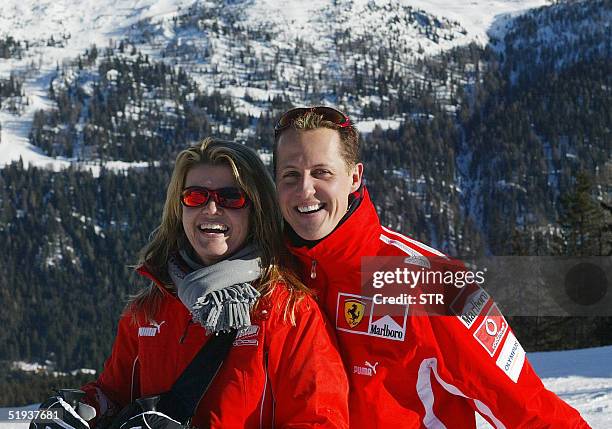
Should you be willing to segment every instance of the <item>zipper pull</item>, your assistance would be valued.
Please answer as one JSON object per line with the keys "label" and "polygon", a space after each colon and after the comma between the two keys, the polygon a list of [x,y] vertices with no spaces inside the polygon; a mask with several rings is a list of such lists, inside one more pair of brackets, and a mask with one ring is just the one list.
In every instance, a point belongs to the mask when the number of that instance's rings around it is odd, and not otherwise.
{"label": "zipper pull", "polygon": [[317,276],[316,269],[317,262],[314,258],[311,263],[311,271],[310,275],[311,279],[316,279]]}

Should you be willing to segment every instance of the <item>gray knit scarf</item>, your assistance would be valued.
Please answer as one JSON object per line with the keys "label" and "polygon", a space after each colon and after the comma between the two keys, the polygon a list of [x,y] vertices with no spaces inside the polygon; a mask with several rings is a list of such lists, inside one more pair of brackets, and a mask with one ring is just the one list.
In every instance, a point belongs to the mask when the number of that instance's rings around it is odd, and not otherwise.
{"label": "gray knit scarf", "polygon": [[261,294],[250,283],[260,277],[261,273],[259,250],[254,245],[249,245],[230,257],[210,266],[203,266],[194,261],[184,250],[179,251],[181,257],[191,270],[178,262],[179,255],[168,262],[168,272],[178,290],[179,298],[192,314],[194,321],[202,325],[209,334],[238,329],[251,325],[250,310]]}

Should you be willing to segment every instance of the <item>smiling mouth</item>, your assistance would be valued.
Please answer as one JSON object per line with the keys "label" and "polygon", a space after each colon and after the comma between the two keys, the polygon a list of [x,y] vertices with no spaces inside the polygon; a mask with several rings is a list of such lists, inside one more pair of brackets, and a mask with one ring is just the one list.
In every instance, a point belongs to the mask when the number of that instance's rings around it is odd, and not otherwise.
{"label": "smiling mouth", "polygon": [[200,231],[205,233],[222,234],[226,233],[229,229],[226,225],[218,223],[204,223],[199,226]]}
{"label": "smiling mouth", "polygon": [[315,213],[321,210],[325,207],[325,203],[318,203],[316,204],[305,205],[299,206],[297,207],[297,211],[302,214],[310,214]]}

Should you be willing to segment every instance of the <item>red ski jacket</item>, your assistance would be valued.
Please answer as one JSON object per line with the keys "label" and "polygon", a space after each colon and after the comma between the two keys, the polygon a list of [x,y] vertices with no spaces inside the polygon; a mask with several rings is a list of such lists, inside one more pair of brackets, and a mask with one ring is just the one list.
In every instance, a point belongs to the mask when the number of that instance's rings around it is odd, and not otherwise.
{"label": "red ski jacket", "polygon": [[431,248],[382,226],[364,187],[360,206],[335,231],[311,248],[292,246],[291,250],[301,261],[305,283],[317,292],[320,305],[336,329],[340,351],[349,375],[349,407],[351,428],[475,428],[475,410],[496,428],[589,428],[578,412],[545,388],[525,357],[525,352],[492,299],[480,288],[476,294],[463,297],[472,313],[442,316],[415,316],[410,305],[403,305],[404,310],[385,314],[385,308],[375,303],[371,294],[364,296],[360,284],[361,256],[402,256],[412,260],[418,266],[426,260],[435,260],[446,256]]}
{"label": "red ski jacket", "polygon": [[[333,333],[312,298],[306,297],[295,308],[296,327],[282,318],[288,293],[284,285],[278,284],[268,298],[264,298],[252,320],[252,325],[240,331],[224,363],[199,405],[191,424],[203,428],[348,428],[348,383]],[[169,389],[208,339],[202,326],[192,322],[190,313],[178,298],[160,286],[164,293],[163,303],[154,320],[145,320],[142,314],[137,315],[138,322],[134,324],[129,313],[121,317],[112,351],[98,380],[83,387],[87,394],[86,401],[97,408],[98,415],[123,407],[140,397],[161,393]]]}

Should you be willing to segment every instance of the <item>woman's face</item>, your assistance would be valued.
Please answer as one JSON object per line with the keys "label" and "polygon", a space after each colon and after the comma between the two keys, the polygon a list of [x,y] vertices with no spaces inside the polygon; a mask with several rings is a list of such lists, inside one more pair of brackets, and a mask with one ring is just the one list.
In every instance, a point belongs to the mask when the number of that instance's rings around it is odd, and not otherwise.
{"label": "woman's face", "polygon": [[[249,206],[240,209],[222,208],[211,196],[205,205],[198,207],[182,207],[182,222],[185,233],[194,250],[204,264],[208,266],[228,257],[241,248],[246,242],[248,234],[250,210]],[[199,164],[189,170],[186,177],[185,188],[193,186],[199,186],[214,190],[231,187],[239,188],[230,167],[226,165]]]}

